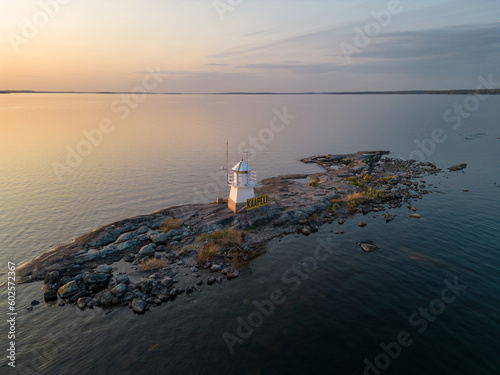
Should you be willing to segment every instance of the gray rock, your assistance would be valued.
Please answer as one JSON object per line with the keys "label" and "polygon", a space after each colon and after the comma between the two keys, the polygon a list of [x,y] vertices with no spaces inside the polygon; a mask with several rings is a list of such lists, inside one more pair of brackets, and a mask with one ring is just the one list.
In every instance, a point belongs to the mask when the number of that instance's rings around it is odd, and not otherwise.
{"label": "gray rock", "polygon": [[45,276],[44,283],[47,284],[55,284],[55,283],[60,281],[60,275],[59,271],[54,271],[50,272]]}
{"label": "gray rock", "polygon": [[117,275],[115,279],[117,284],[123,284],[128,285],[130,282],[128,275],[124,274],[120,275]]}
{"label": "gray rock", "polygon": [[140,258],[153,257],[155,253],[155,248],[152,246],[154,245],[148,244],[150,245],[146,245],[141,248],[138,254],[138,258]]}
{"label": "gray rock", "polygon": [[103,307],[108,307],[112,305],[113,303],[113,294],[109,291],[107,290],[102,293],[100,298],[100,302]]}
{"label": "gray rock", "polygon": [[216,279],[214,276],[211,276],[207,278],[207,284],[209,285],[213,285],[215,283]]}
{"label": "gray rock", "polygon": [[78,293],[80,290],[77,283],[74,281],[72,281],[64,285],[59,288],[57,293],[63,298],[68,298]]}
{"label": "gray rock", "polygon": [[147,234],[140,234],[137,238],[138,241],[142,242],[148,239],[149,237],[148,238]]}
{"label": "gray rock", "polygon": [[218,264],[215,264],[211,266],[211,270],[215,272],[221,271],[222,270],[222,266]]}
{"label": "gray rock", "polygon": [[66,284],[73,280],[73,278],[69,276],[63,276],[60,281],[61,285],[65,285]]}
{"label": "gray rock", "polygon": [[98,235],[98,237],[93,240],[89,242],[89,246],[92,247],[101,247],[115,241],[123,231],[123,230],[115,228],[116,227],[111,226]]}
{"label": "gray rock", "polygon": [[447,169],[452,172],[453,171],[459,171],[465,169],[467,166],[467,164],[463,163],[462,164],[458,164],[448,168]]}
{"label": "gray rock", "polygon": [[121,243],[117,246],[117,250],[121,251],[129,249],[137,245],[138,244],[138,240],[136,239],[132,239],[125,242]]}
{"label": "gray rock", "polygon": [[126,285],[124,284],[119,284],[115,286],[111,291],[112,294],[117,297],[120,298],[124,296],[126,291]]}
{"label": "gray rock", "polygon": [[46,302],[55,301],[57,300],[57,293],[55,290],[49,289],[47,290],[45,290],[43,296],[44,294],[44,299]]}
{"label": "gray rock", "polygon": [[135,254],[131,253],[129,253],[127,254],[123,257],[123,259],[126,263],[127,262],[131,263],[132,262],[135,260]]}
{"label": "gray rock", "polygon": [[363,241],[359,243],[359,246],[366,252],[372,252],[379,249],[379,247],[374,244],[373,241],[366,240],[368,241]]}
{"label": "gray rock", "polygon": [[135,236],[135,233],[133,232],[128,232],[120,235],[115,242],[115,243],[119,243],[127,241],[131,239]]}
{"label": "gray rock", "polygon": [[141,300],[136,298],[137,299],[133,299],[132,304],[131,303],[132,308],[135,313],[142,314],[145,312],[146,308],[146,304],[145,302]]}
{"label": "gray rock", "polygon": [[167,242],[168,238],[166,233],[162,232],[156,235],[152,236],[151,235],[151,239],[154,243],[159,244],[164,244]]}
{"label": "gray rock", "polygon": [[77,300],[77,304],[80,309],[84,309],[88,304],[88,303],[92,301],[92,298],[88,297],[82,297]]}
{"label": "gray rock", "polygon": [[232,267],[231,267],[227,269],[226,275],[229,281],[230,280],[236,278],[239,276],[239,271],[235,269]]}
{"label": "gray rock", "polygon": [[95,272],[100,273],[111,273],[112,269],[111,266],[104,264],[96,267]]}
{"label": "gray rock", "polygon": [[85,273],[83,274],[82,275],[82,279],[83,281],[87,286],[91,284],[107,284],[107,283],[111,277],[111,274],[107,273]]}
{"label": "gray rock", "polygon": [[361,227],[365,227],[367,224],[365,222],[361,221],[357,224]]}
{"label": "gray rock", "polygon": [[408,217],[418,219],[422,218],[421,217],[421,215],[417,214],[412,214],[408,215]]}

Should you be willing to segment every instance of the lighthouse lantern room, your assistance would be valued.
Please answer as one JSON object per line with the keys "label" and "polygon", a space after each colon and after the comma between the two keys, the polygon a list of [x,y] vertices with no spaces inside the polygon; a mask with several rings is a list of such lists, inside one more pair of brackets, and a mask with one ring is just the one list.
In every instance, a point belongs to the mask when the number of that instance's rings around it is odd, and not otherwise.
{"label": "lighthouse lantern room", "polygon": [[228,172],[228,184],[231,188],[228,203],[229,209],[236,213],[242,211],[246,206],[247,199],[255,197],[254,189],[252,188],[257,184],[256,174],[248,164],[243,159],[232,168],[232,173]]}

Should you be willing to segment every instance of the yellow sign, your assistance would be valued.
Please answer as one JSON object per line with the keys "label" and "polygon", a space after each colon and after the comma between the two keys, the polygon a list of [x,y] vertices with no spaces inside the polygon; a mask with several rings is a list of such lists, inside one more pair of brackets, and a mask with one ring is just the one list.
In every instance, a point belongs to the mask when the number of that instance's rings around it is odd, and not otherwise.
{"label": "yellow sign", "polygon": [[248,210],[263,206],[268,204],[268,198],[267,194],[259,196],[253,198],[247,199],[247,205],[246,203],[247,210]]}

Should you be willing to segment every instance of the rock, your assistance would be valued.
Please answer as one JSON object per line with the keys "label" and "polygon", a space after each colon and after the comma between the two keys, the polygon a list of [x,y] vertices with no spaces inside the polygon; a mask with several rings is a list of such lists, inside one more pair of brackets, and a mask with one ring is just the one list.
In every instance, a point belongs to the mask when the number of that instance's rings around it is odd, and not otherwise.
{"label": "rock", "polygon": [[467,189],[462,189],[463,192],[469,192],[469,190]]}
{"label": "rock", "polygon": [[60,281],[60,275],[59,271],[54,271],[50,272],[45,276],[44,283],[47,284],[55,284],[55,283]]}
{"label": "rock", "polygon": [[90,292],[85,290],[82,290],[69,298],[70,301],[72,302],[76,302],[79,298],[84,297],[88,297],[90,294]]}
{"label": "rock", "polygon": [[131,303],[132,308],[135,313],[142,314],[145,312],[146,308],[146,304],[145,302],[141,300],[136,298],[137,299],[133,299],[132,304]]}
{"label": "rock", "polygon": [[120,235],[115,242],[115,243],[119,243],[127,241],[133,238],[135,234],[133,233],[135,232],[128,232]]}
{"label": "rock", "polygon": [[196,285],[201,286],[203,284],[202,280],[198,280],[196,283]]}
{"label": "rock", "polygon": [[198,272],[198,268],[194,267],[191,267],[190,270],[190,272],[194,272],[192,273]]}
{"label": "rock", "polygon": [[34,306],[39,304],[40,302],[38,300],[34,300],[31,302],[31,306]]}
{"label": "rock", "polygon": [[190,286],[186,288],[186,293],[189,294],[193,293],[196,289],[194,286]]}
{"label": "rock", "polygon": [[357,224],[361,227],[365,227],[367,224],[365,222],[361,221]]}
{"label": "rock", "polygon": [[464,169],[467,167],[467,164],[463,163],[462,164],[458,164],[451,167],[447,168],[450,172],[463,170]]}
{"label": "rock", "polygon": [[166,233],[162,232],[150,237],[153,242],[157,244],[165,244],[167,241],[168,237]]}
{"label": "rock", "polygon": [[132,239],[125,242],[121,243],[117,246],[117,250],[122,251],[129,249],[137,245],[138,244],[138,240],[136,239]]}
{"label": "rock", "polygon": [[177,290],[178,289],[174,288],[169,292],[169,298],[172,302],[175,299],[178,293],[177,294]]}
{"label": "rock", "polygon": [[217,272],[222,270],[222,266],[218,264],[215,264],[211,266],[211,270],[214,272]]}
{"label": "rock", "polygon": [[163,287],[167,287],[167,288],[171,286],[172,286],[173,282],[173,279],[169,277],[165,277],[167,278],[162,279],[161,284]]}
{"label": "rock", "polygon": [[226,275],[229,281],[230,280],[236,278],[239,276],[239,271],[235,269],[232,267],[231,267],[227,269],[226,274]]}
{"label": "rock", "polygon": [[92,298],[88,297],[82,297],[77,300],[77,304],[80,309],[84,309],[88,304],[88,303],[92,301]]}
{"label": "rock", "polygon": [[153,257],[155,253],[155,249],[150,243],[149,245],[143,246],[140,250],[138,254],[138,258]]}
{"label": "rock", "polygon": [[144,294],[150,294],[153,289],[154,283],[155,282],[151,279],[147,279],[143,284],[141,290]]}
{"label": "rock", "polygon": [[216,282],[216,278],[213,276],[211,276],[207,278],[207,283],[208,285],[212,285]]}
{"label": "rock", "polygon": [[89,286],[91,284],[107,284],[110,278],[111,278],[111,274],[107,273],[86,273],[82,274],[82,279],[85,284],[85,285]]}
{"label": "rock", "polygon": [[66,284],[73,280],[70,276],[63,276],[60,281],[61,285],[65,285]]}
{"label": "rock", "polygon": [[95,272],[100,273],[111,273],[112,269],[111,266],[104,264],[96,267]]}
{"label": "rock", "polygon": [[411,214],[409,215],[408,216],[408,217],[418,219],[419,219],[422,217],[418,214]]}
{"label": "rock", "polygon": [[109,291],[107,290],[102,293],[100,298],[100,302],[103,307],[108,307],[112,305],[113,303],[113,294]]}
{"label": "rock", "polygon": [[45,290],[43,296],[44,294],[44,298],[45,302],[56,301],[57,299],[57,293],[55,290],[49,289],[50,290]]}
{"label": "rock", "polygon": [[308,226],[303,226],[299,228],[298,231],[303,234],[303,235],[308,236],[311,234],[311,228]]}
{"label": "rock", "polygon": [[417,210],[417,208],[413,207],[411,207],[411,210],[414,212],[418,211]]}
{"label": "rock", "polygon": [[123,257],[123,259],[126,263],[127,262],[131,263],[132,262],[135,260],[135,254],[131,253],[129,253],[127,254]]}
{"label": "rock", "polygon": [[341,218],[338,219],[338,224],[342,225],[344,222],[345,221]]}
{"label": "rock", "polygon": [[78,293],[80,290],[77,283],[74,281],[72,281],[60,287],[57,292],[63,299],[68,298]]}
{"label": "rock", "polygon": [[374,244],[373,241],[367,240],[368,241],[363,241],[359,243],[359,246],[366,252],[372,252],[379,249],[379,247]]}
{"label": "rock", "polygon": [[124,274],[120,275],[117,275],[115,279],[117,284],[123,284],[128,285],[130,282],[128,275]]}
{"label": "rock", "polygon": [[119,298],[121,298],[125,295],[126,289],[126,285],[124,284],[117,284],[111,291],[111,293],[115,296]]}

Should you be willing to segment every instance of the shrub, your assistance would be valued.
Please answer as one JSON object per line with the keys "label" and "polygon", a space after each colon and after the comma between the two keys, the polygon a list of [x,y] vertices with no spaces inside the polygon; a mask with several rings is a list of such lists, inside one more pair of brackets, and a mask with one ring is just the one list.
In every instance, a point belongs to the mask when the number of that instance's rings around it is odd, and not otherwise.
{"label": "shrub", "polygon": [[163,259],[154,258],[150,258],[140,265],[139,268],[142,271],[156,270],[164,268],[167,264],[165,260]]}
{"label": "shrub", "polygon": [[317,184],[316,180],[311,180],[308,184],[308,186],[315,187],[317,187]]}

